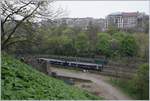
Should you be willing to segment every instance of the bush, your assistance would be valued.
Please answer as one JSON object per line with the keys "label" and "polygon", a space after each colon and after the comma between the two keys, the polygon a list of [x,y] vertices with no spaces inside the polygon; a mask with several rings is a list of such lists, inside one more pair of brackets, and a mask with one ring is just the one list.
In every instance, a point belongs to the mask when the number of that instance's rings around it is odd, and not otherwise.
{"label": "bush", "polygon": [[144,64],[140,66],[138,70],[136,75],[135,76],[133,80],[133,86],[135,90],[135,92],[136,92],[138,97],[140,98],[138,99],[149,99],[149,65],[148,64]]}
{"label": "bush", "polygon": [[147,62],[149,58],[148,56],[150,55],[148,55],[149,53],[149,35],[144,33],[134,33],[133,36],[136,40],[138,45],[139,45],[138,56],[146,60]]}
{"label": "bush", "polygon": [[119,52],[120,46],[120,42],[118,41],[119,40],[113,39],[109,42],[112,44],[110,44],[112,52],[110,53],[112,53],[111,56],[112,57],[116,57],[120,56]]}
{"label": "bush", "polygon": [[122,38],[120,49],[120,53],[124,56],[135,56],[137,53],[138,46],[134,37],[130,35],[125,36],[123,39]]}
{"label": "bush", "polygon": [[109,26],[107,32],[108,33],[111,35],[113,35],[115,33],[119,32],[119,30],[115,25],[113,26]]}
{"label": "bush", "polygon": [[113,38],[119,41],[122,41],[123,39],[128,33],[122,32],[116,32],[118,33],[114,33],[112,36]]}
{"label": "bush", "polygon": [[110,56],[111,52],[111,47],[110,49],[111,45],[110,47],[111,43],[110,45],[111,36],[109,34],[105,33],[99,33],[98,36],[97,49],[98,50],[100,54],[106,55],[107,57]]}
{"label": "bush", "polygon": [[2,72],[1,81],[2,82],[1,89],[2,87],[1,94],[1,98],[7,100],[34,100],[41,100],[39,99],[46,100],[58,100],[62,99],[66,100],[77,99],[75,100],[84,99],[102,99],[98,97],[91,94],[87,92],[66,84],[62,81],[57,79],[55,79],[42,73],[37,71],[31,67],[7,55],[2,55],[2,61],[1,74]]}
{"label": "bush", "polygon": [[136,75],[132,78],[134,79],[129,80],[125,79],[110,79],[110,83],[112,83],[114,85],[118,86],[119,88],[130,96],[134,98],[134,99],[143,100],[148,100],[149,98],[149,66],[148,64],[145,64],[141,65],[138,69]]}
{"label": "bush", "polygon": [[82,56],[81,55],[83,56],[87,54],[89,49],[89,41],[87,36],[86,33],[85,33],[82,32],[78,34],[76,39],[75,42],[75,48],[77,52],[77,56],[78,55]]}

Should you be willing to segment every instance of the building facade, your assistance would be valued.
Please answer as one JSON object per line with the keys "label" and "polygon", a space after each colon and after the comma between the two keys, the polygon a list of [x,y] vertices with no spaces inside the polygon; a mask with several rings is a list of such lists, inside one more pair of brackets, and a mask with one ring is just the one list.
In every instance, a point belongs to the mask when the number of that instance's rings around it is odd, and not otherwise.
{"label": "building facade", "polygon": [[49,20],[41,21],[41,24],[47,26],[51,26],[49,25],[54,26],[58,26],[56,27],[63,25],[67,25],[69,27],[73,27],[71,28],[76,27],[78,27],[84,30],[86,30],[89,25],[89,24],[93,23],[91,24],[99,28],[99,31],[104,31],[105,27],[104,28],[105,24],[105,19],[99,18],[101,19],[98,19],[90,17],[85,17],[87,18],[62,18],[51,20]]}
{"label": "building facade", "polygon": [[117,13],[113,13],[108,15],[105,20],[105,26],[106,30],[110,27],[108,26],[113,26],[118,28],[121,29],[135,29],[135,27],[137,31],[138,30],[140,29],[142,31],[141,27],[142,28],[143,28],[145,20],[146,15],[147,16],[145,13],[133,12],[119,12]]}
{"label": "building facade", "polygon": [[87,18],[67,18],[55,19],[54,21],[56,22],[56,26],[58,26],[62,24],[65,24],[69,27],[79,27],[85,30],[86,30],[89,24],[90,23],[91,23],[96,26],[98,26],[101,31],[105,30],[104,29],[105,23],[105,19],[97,19],[89,17],[85,17]]}
{"label": "building facade", "polygon": [[99,28],[99,31],[102,32],[106,31],[110,28],[108,27],[111,26],[121,29],[126,30],[132,30],[140,32],[145,32],[145,30],[148,30],[149,26],[149,16],[144,13],[136,12],[120,12],[116,13],[113,13],[108,15],[105,19],[101,18],[98,19],[90,17],[82,18],[62,18],[51,20],[41,21],[42,25],[46,25],[46,26],[50,25],[54,26],[67,25],[69,27],[79,27],[83,29],[84,30],[86,30],[89,24],[92,23],[92,25],[93,25]]}

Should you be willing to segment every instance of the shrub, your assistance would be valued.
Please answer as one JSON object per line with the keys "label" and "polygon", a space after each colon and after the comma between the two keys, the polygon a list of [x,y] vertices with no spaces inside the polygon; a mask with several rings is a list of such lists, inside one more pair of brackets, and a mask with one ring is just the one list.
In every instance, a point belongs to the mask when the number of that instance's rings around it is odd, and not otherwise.
{"label": "shrub", "polygon": [[108,33],[111,35],[113,35],[115,33],[119,32],[119,30],[115,25],[113,26],[109,26],[107,32]]}
{"label": "shrub", "polygon": [[148,64],[144,64],[140,66],[138,70],[136,75],[135,76],[133,80],[133,86],[135,90],[135,92],[139,98],[140,99],[149,99],[149,65]]}
{"label": "shrub", "polygon": [[149,56],[148,58],[149,50],[149,35],[144,33],[134,33],[133,36],[136,40],[138,45],[139,45],[138,56],[146,60],[147,62],[148,60]]}
{"label": "shrub", "polygon": [[89,49],[89,41],[87,36],[86,33],[80,32],[82,33],[79,33],[75,41],[75,48],[77,52],[78,55],[86,55]]}
{"label": "shrub", "polygon": [[105,33],[99,33],[98,36],[97,49],[100,53],[107,56],[107,57],[110,56],[111,52],[111,47],[110,49],[111,45],[110,47],[111,43],[110,45],[111,36],[109,34]]}
{"label": "shrub", "polygon": [[116,32],[118,33],[114,33],[112,36],[113,38],[119,41],[123,40],[123,38],[129,33],[121,32]]}
{"label": "shrub", "polygon": [[57,79],[55,79],[42,73],[37,71],[31,67],[7,55],[2,55],[2,65],[1,70],[2,74],[1,78],[2,86],[1,84],[2,89],[1,94],[1,98],[7,100],[34,100],[41,100],[39,99],[46,100],[60,100],[65,99],[63,100],[80,99],[102,99],[89,93],[85,91],[66,84],[62,81]]}
{"label": "shrub", "polygon": [[110,83],[112,83],[114,85],[118,86],[123,91],[133,98],[139,100],[148,100],[149,98],[149,65],[147,64],[143,64],[138,68],[137,72],[133,78],[133,79],[128,80],[126,79],[110,79]]}
{"label": "shrub", "polygon": [[120,53],[124,56],[135,56],[137,53],[138,46],[134,37],[130,35],[128,35],[124,37],[121,42],[120,49]]}

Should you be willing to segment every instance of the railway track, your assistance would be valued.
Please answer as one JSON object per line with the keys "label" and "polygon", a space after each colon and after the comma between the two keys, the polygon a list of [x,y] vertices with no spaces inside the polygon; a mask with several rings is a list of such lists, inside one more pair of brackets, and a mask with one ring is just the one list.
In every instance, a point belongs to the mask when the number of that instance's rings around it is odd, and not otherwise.
{"label": "railway track", "polygon": [[57,68],[62,68],[71,70],[80,71],[92,73],[97,74],[109,76],[115,77],[119,77],[129,79],[135,74],[135,72],[127,71],[128,70],[125,71],[120,70],[122,71],[119,70],[115,70],[111,68],[105,68],[105,65],[104,68],[102,71],[90,70],[86,70],[81,68],[69,67],[54,65],[51,66]]}
{"label": "railway track", "polygon": [[[103,66],[105,67],[101,68],[102,65],[100,63],[99,66],[101,66],[97,69],[96,70],[97,65],[96,63],[89,63],[83,62],[79,62],[77,63],[81,65],[78,67],[76,67],[75,63],[73,67],[73,65],[64,66],[62,65],[64,64],[60,63],[61,64],[59,67],[59,63],[56,65],[54,65],[54,67],[58,67],[70,69],[74,69],[79,70],[81,71],[86,70],[88,69],[88,72],[92,72],[93,73],[105,75],[117,77],[130,78],[135,74],[137,68],[134,67],[132,68],[126,66],[122,66],[121,68],[121,66],[112,64],[112,65],[109,63],[105,65],[105,63]],[[35,59],[39,59],[39,58],[35,58],[31,60],[33,61],[34,59],[34,62],[31,62],[33,63],[32,64],[36,62],[38,61]],[[33,66],[36,67],[38,67],[40,64],[41,63],[37,63]],[[46,60],[44,61],[49,61],[49,58],[42,58],[40,58]],[[90,69],[88,68],[86,68],[90,66],[89,65],[92,67]],[[91,70],[94,66],[95,70]],[[84,66],[83,65],[83,64],[88,64]],[[72,64],[76,62],[71,62]],[[43,70],[43,68],[40,69]],[[60,62],[62,61],[58,61]],[[37,64],[38,66],[36,66]],[[101,69],[103,70],[100,70]]]}

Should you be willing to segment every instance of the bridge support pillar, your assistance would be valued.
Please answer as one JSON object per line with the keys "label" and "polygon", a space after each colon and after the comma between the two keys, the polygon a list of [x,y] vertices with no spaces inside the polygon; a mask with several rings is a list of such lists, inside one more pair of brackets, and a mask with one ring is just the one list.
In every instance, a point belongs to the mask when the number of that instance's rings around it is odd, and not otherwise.
{"label": "bridge support pillar", "polygon": [[50,63],[47,61],[46,64],[46,70],[48,75],[51,75],[52,71],[51,72],[51,67],[52,67]]}

